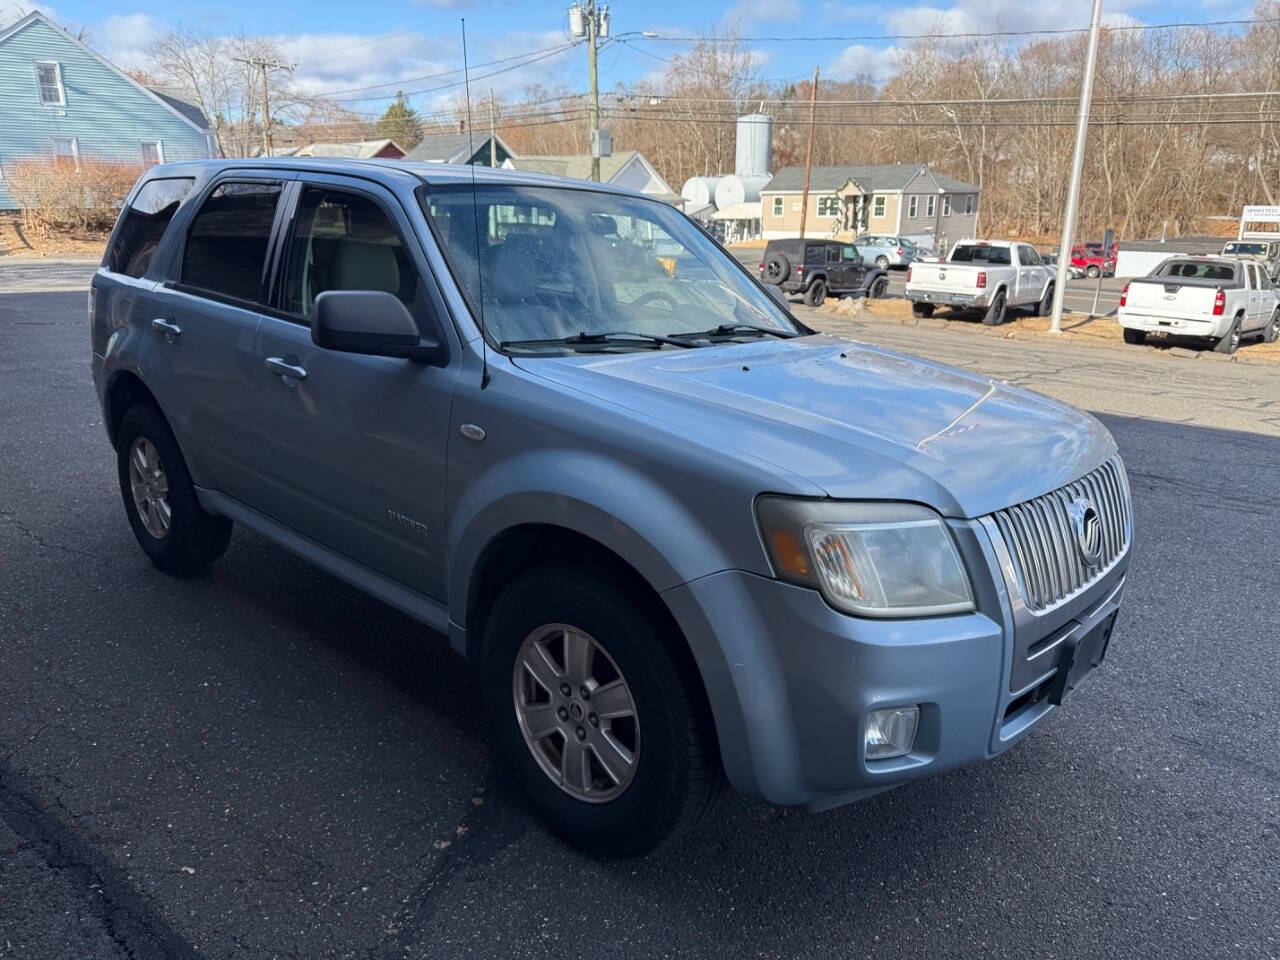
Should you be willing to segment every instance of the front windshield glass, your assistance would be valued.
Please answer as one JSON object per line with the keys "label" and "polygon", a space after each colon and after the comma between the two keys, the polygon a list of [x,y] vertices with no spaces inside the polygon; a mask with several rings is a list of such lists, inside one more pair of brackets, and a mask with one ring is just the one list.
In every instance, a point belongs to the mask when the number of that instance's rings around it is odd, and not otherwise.
{"label": "front windshield glass", "polygon": [[611,333],[663,337],[679,336],[720,327],[752,327],[788,334],[805,332],[708,237],[676,210],[660,202],[600,191],[508,185],[476,185],[474,206],[471,185],[432,188],[424,202],[458,278],[475,304],[483,303],[485,329],[493,341],[502,344]]}

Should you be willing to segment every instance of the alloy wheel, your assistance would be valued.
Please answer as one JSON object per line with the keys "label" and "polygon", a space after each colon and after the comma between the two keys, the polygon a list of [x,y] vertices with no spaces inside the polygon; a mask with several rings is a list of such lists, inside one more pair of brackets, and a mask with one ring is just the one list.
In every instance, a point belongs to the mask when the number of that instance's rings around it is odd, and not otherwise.
{"label": "alloy wheel", "polygon": [[557,623],[540,626],[526,637],[516,655],[513,674],[513,703],[524,742],[545,774],[566,793],[588,803],[603,803],[618,798],[632,782],[638,765],[640,749],[640,729],[633,695],[617,664],[594,638],[574,626]]}
{"label": "alloy wheel", "polygon": [[148,438],[139,435],[133,442],[129,456],[129,478],[132,497],[144,529],[154,538],[162,539],[168,534],[172,519],[169,497],[168,481],[156,447]]}

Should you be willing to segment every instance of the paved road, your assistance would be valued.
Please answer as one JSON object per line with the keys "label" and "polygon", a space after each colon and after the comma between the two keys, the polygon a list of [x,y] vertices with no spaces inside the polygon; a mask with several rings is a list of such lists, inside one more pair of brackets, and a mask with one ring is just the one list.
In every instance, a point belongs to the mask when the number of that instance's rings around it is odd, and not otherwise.
{"label": "paved road", "polygon": [[[1125,279],[1111,278],[1102,278],[1100,287],[1097,279],[1080,278],[1068,281],[1067,288],[1064,298],[1064,308],[1066,312],[1085,313],[1094,313],[1095,292],[1098,293],[1096,314],[1101,315],[1110,315],[1117,309],[1120,295],[1125,283]],[[894,297],[902,297],[905,289],[905,270],[891,268],[888,295]],[[754,270],[761,261],[763,249],[737,249],[732,251],[739,260]]]}
{"label": "paved road", "polygon": [[[1280,387],[1268,368],[1177,361],[1136,350],[1099,375],[1101,351],[933,333],[913,345],[1002,376],[1032,377],[1045,391],[1144,416],[1106,416],[1131,469],[1139,537],[1126,606],[1105,668],[1033,737],[1000,759],[816,816],[729,797],[707,827],[675,848],[638,862],[590,863],[547,837],[511,792],[482,737],[475,678],[438,636],[243,530],[208,576],[181,582],[151,570],[130,537],[88,376],[83,291],[10,293],[9,268],[0,265],[0,930],[0,956],[44,958],[275,957],[1072,957],[1279,957],[1280,683],[1274,616],[1279,558],[1280,426],[1250,417],[1245,403],[1280,411]],[[879,326],[860,335],[897,341],[920,333]]]}

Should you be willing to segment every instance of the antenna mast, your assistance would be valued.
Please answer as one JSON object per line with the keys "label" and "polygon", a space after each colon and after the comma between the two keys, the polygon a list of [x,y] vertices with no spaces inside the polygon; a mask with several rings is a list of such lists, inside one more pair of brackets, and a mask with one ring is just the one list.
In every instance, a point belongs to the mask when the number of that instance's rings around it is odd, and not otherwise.
{"label": "antenna mast", "polygon": [[473,205],[473,216],[476,259],[479,322],[482,344],[482,360],[481,389],[486,388],[489,382],[489,375],[487,365],[487,339],[484,323],[484,302],[479,219],[476,195],[476,183],[472,129],[471,103],[465,27],[465,18],[461,18],[462,48],[464,64],[464,78],[466,102],[466,123],[468,139],[469,165],[471,169],[471,182]]}

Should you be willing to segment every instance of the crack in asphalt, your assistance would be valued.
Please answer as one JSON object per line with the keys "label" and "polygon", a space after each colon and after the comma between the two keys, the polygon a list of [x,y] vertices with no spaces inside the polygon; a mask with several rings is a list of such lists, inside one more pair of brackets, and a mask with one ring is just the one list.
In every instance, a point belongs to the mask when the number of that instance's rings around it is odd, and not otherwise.
{"label": "crack in asphalt", "polygon": [[52,872],[65,876],[90,917],[94,918],[111,941],[133,960],[178,960],[198,957],[198,952],[167,923],[121,869],[112,863],[70,824],[75,816],[63,817],[19,785],[15,772],[8,762],[0,760],[0,819],[21,841],[16,849],[2,852],[34,851]]}
{"label": "crack in asphalt", "polygon": [[45,549],[59,551],[91,560],[94,556],[88,552],[63,544],[50,542],[32,530],[20,519],[14,511],[0,510],[0,521],[11,522],[20,534],[32,540]]}

